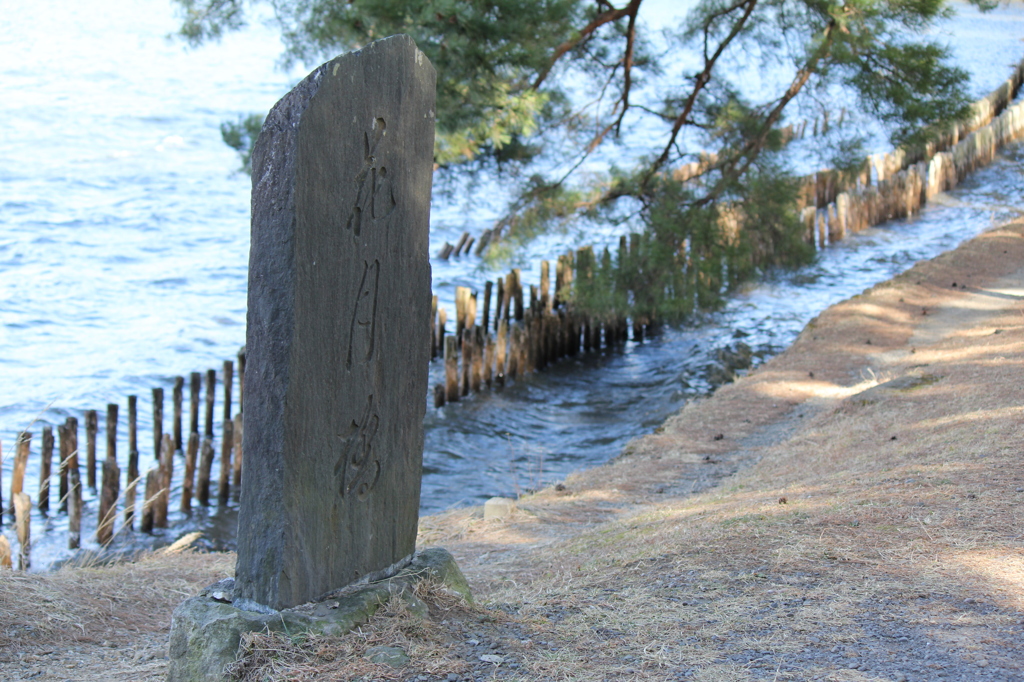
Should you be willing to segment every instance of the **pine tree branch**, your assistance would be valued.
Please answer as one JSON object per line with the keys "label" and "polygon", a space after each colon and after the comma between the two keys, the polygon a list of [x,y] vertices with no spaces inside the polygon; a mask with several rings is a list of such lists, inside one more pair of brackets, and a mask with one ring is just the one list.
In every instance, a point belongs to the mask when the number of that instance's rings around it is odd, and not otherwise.
{"label": "pine tree branch", "polygon": [[630,91],[632,83],[632,69],[634,61],[635,51],[635,42],[636,34],[635,30],[637,14],[640,2],[635,2],[630,4],[633,10],[629,16],[629,20],[627,30],[627,38],[626,51],[624,57],[624,76],[623,89],[621,100],[623,107],[615,124],[616,134],[619,132],[623,118],[630,105],[629,100]]}
{"label": "pine tree branch", "polygon": [[556,48],[548,64],[535,80],[531,88],[536,90],[541,86],[559,60],[566,54],[593,35],[600,27],[619,20],[627,16],[633,17],[632,23],[643,0],[630,0],[630,4],[619,10],[606,2],[599,2],[598,7],[605,6],[609,8],[600,13],[577,33],[574,37],[564,42]]}
{"label": "pine tree branch", "polygon": [[[641,187],[646,187],[668,160],[672,149],[683,126],[687,122],[699,95],[711,80],[711,74],[718,60],[728,46],[742,30],[757,4],[759,0],[740,0],[731,6],[711,15],[705,20],[703,28],[705,39],[705,66],[702,72],[698,74],[693,88],[673,125],[670,137],[661,154],[648,169],[641,181]],[[743,15],[734,23],[728,35],[720,42],[712,55],[707,55],[707,40],[711,25],[714,20],[733,12],[744,7]]]}
{"label": "pine tree branch", "polygon": [[[786,91],[776,102],[762,123],[757,135],[747,140],[742,149],[723,164],[722,171],[734,178],[742,176],[749,168],[763,149],[770,133],[781,119],[784,109],[801,91],[817,68],[820,61],[830,53],[836,27],[836,19],[830,19],[824,31],[824,39],[805,64],[796,74]],[[736,166],[742,158],[742,164]]]}

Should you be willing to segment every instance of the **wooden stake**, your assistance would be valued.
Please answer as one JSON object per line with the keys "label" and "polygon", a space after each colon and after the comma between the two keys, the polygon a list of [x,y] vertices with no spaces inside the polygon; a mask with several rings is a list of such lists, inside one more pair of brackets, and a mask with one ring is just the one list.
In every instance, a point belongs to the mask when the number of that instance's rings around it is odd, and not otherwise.
{"label": "wooden stake", "polygon": [[214,436],[213,424],[214,420],[214,408],[216,380],[216,373],[214,369],[208,369],[206,375],[206,394],[205,433],[206,437],[212,439]]}
{"label": "wooden stake", "polygon": [[116,504],[119,493],[120,471],[115,459],[109,457],[102,462],[102,487],[100,495],[100,503],[98,515],[96,540],[102,545],[107,545],[112,541],[114,525],[116,514]]}
{"label": "wooden stake", "polygon": [[431,306],[430,329],[430,334],[431,360],[437,357],[438,351],[438,340],[436,327],[437,323],[438,295],[432,295]]}
{"label": "wooden stake", "polygon": [[477,311],[477,293],[467,293],[466,310],[466,315],[465,328],[471,330],[476,327]]}
{"label": "wooden stake", "polygon": [[[568,317],[567,326],[568,334],[567,338],[568,346],[568,355],[575,356],[580,352],[580,317],[575,313],[569,313]],[[628,323],[624,323],[624,337],[628,332]]]}
{"label": "wooden stake", "polygon": [[106,459],[116,463],[117,462],[116,451],[116,437],[118,418],[118,404],[108,404],[107,409],[106,436],[107,446],[106,455]]}
{"label": "wooden stake", "polygon": [[175,450],[173,440],[169,434],[164,434],[162,441],[159,468],[159,494],[157,503],[154,508],[154,526],[160,528],[166,528],[168,524],[169,498],[171,485],[173,480],[173,461]]}
{"label": "wooden stake", "polygon": [[542,308],[548,312],[552,306],[552,301],[550,295],[550,280],[549,261],[542,259],[540,266],[540,300]]}
{"label": "wooden stake", "polygon": [[210,478],[215,453],[211,439],[208,437],[203,439],[198,474],[196,492],[196,499],[203,506],[209,506]]}
{"label": "wooden stake", "polygon": [[137,445],[137,407],[138,401],[136,395],[129,395],[127,399],[128,417],[128,442],[129,458],[134,451],[137,458],[138,443]]}
{"label": "wooden stake", "polygon": [[137,447],[137,396],[131,395],[128,398],[128,462],[124,500],[125,520],[125,526],[129,529],[133,529],[137,494],[136,493],[138,482],[140,476],[138,462],[139,455]]}
{"label": "wooden stake", "polygon": [[520,370],[524,375],[536,371],[536,326],[537,318],[532,316],[526,319],[522,331],[525,337],[525,343],[521,345],[522,351],[522,356],[520,362]]}
{"label": "wooden stake", "polygon": [[444,350],[446,383],[446,396],[447,402],[454,402],[459,400],[460,396],[458,376],[457,344],[455,336],[447,336],[445,340]]}
{"label": "wooden stake", "polygon": [[445,395],[445,388],[444,384],[439,383],[434,386],[433,392],[434,396],[434,404],[435,408],[441,408],[446,404]]}
{"label": "wooden stake", "polygon": [[556,262],[555,273],[555,287],[553,299],[553,305],[556,309],[562,304],[564,272],[564,256],[559,256]]}
{"label": "wooden stake", "polygon": [[[72,494],[77,494],[79,501],[79,505],[81,505],[81,486],[79,458],[78,421],[76,417],[68,417],[66,421],[68,444],[68,448],[66,465],[68,476],[68,487],[69,501]],[[73,486],[78,486],[77,489]]]}
{"label": "wooden stake", "polygon": [[488,387],[492,385],[492,376],[494,361],[494,343],[491,335],[485,332],[483,327],[480,331],[483,336],[484,343],[483,358],[483,381]]}
{"label": "wooden stake", "polygon": [[506,354],[508,331],[508,321],[502,318],[499,322],[497,334],[496,354],[495,365],[495,382],[500,386],[504,385],[505,378]]}
{"label": "wooden stake", "polygon": [[16,515],[15,502],[19,494],[23,493],[24,481],[24,477],[30,452],[31,433],[24,431],[18,433],[16,441],[15,459],[14,460],[10,493],[12,503],[11,510],[12,517]]}
{"label": "wooden stake", "polygon": [[514,284],[515,276],[513,272],[509,272],[504,279],[504,284],[501,293],[501,300],[500,307],[501,319],[511,320],[511,303],[513,296]]}
{"label": "wooden stake", "polygon": [[117,464],[116,451],[116,436],[118,417],[118,404],[108,404],[106,430],[107,449],[106,456],[102,468],[102,485],[97,525],[97,541],[103,545],[107,544],[112,540],[114,523],[116,512],[116,503],[120,490],[120,470]]}
{"label": "wooden stake", "polygon": [[557,341],[558,349],[558,353],[561,358],[570,354],[569,342],[570,338],[570,314],[565,310],[558,310],[558,337]]}
{"label": "wooden stake", "polygon": [[183,396],[184,378],[180,376],[174,377],[173,394],[173,430],[175,446],[176,450],[181,450],[183,447],[182,422],[183,410]]}
{"label": "wooden stake", "polygon": [[241,490],[241,481],[243,462],[243,422],[242,413],[240,412],[234,416],[233,425],[233,437],[234,449],[233,472],[233,485],[237,497]]}
{"label": "wooden stake", "polygon": [[518,322],[524,319],[523,293],[522,278],[521,270],[517,268],[512,271],[514,288],[515,318]]}
{"label": "wooden stake", "polygon": [[199,429],[199,407],[202,377],[199,372],[192,372],[190,376],[190,426],[189,433],[198,433]]}
{"label": "wooden stake", "polygon": [[160,493],[160,471],[156,468],[151,468],[147,473],[146,478],[145,493],[142,516],[140,527],[141,531],[147,533],[153,533],[155,510],[159,501]]}
{"label": "wooden stake", "polygon": [[564,357],[570,355],[571,351],[570,345],[571,321],[571,314],[566,310],[560,310],[558,313],[558,352],[560,357]]}
{"label": "wooden stake", "polygon": [[494,237],[494,229],[487,229],[481,234],[474,255],[481,256],[493,237]]}
{"label": "wooden stake", "polygon": [[[83,504],[82,495],[82,489],[79,470],[77,465],[68,471],[68,478],[69,488],[67,505],[68,513],[68,549],[79,549],[81,540],[81,524]],[[77,440],[77,434],[74,439]]]}
{"label": "wooden stake", "polygon": [[228,423],[232,418],[232,403],[233,371],[234,366],[232,360],[225,360],[223,364],[224,405],[223,412],[223,420]]}
{"label": "wooden stake", "polygon": [[844,240],[846,234],[845,226],[847,194],[843,193],[837,196],[836,202],[829,205],[829,241],[833,243]]}
{"label": "wooden stake", "polygon": [[163,420],[164,392],[162,388],[152,388],[153,410],[153,436],[154,458],[159,460],[161,456],[161,452],[163,431]]}
{"label": "wooden stake", "polygon": [[68,483],[67,460],[69,452],[69,439],[67,426],[67,422],[62,425],[58,425],[59,476],[59,510],[63,512],[67,512],[68,497]]}
{"label": "wooden stake", "polygon": [[473,348],[472,355],[470,386],[471,390],[475,392],[479,392],[481,387],[483,371],[483,337],[481,328],[475,326],[469,330],[470,341]]}
{"label": "wooden stake", "polygon": [[244,379],[245,374],[246,354],[244,346],[243,348],[239,350],[237,357],[238,363],[238,384],[239,388],[238,393],[238,412],[243,413]]}
{"label": "wooden stake", "polygon": [[468,287],[457,286],[455,297],[456,314],[455,327],[455,337],[461,345],[462,335],[462,331],[466,326],[466,308],[469,292]]}
{"label": "wooden stake", "polygon": [[85,426],[87,441],[87,454],[86,470],[87,484],[91,490],[95,491],[97,486],[96,465],[97,436],[98,430],[98,418],[96,410],[89,410],[85,412]]}
{"label": "wooden stake", "polygon": [[560,291],[560,296],[568,296],[572,290],[574,280],[573,259],[573,252],[569,251],[564,257],[563,274],[563,284],[564,292]]}
{"label": "wooden stake", "polygon": [[493,281],[486,281],[484,289],[484,293],[481,325],[485,332],[489,329],[490,313],[493,284]]}
{"label": "wooden stake", "polygon": [[541,313],[537,318],[537,330],[538,334],[537,345],[537,363],[540,368],[546,367],[550,361],[549,352],[550,343],[549,339],[550,331],[549,316],[542,307]]}
{"label": "wooden stake", "polygon": [[520,328],[517,326],[510,326],[508,337],[508,359],[506,372],[506,376],[514,380],[518,377],[519,363]]}
{"label": "wooden stake", "polygon": [[519,374],[524,376],[532,372],[534,368],[532,364],[530,330],[525,319],[518,329],[520,338],[517,344],[519,359],[518,357]]}
{"label": "wooden stake", "polygon": [[196,465],[199,447],[199,435],[194,432],[190,434],[187,446],[184,473],[182,484],[182,493],[180,509],[184,513],[189,513],[191,510],[191,503],[193,495],[193,489]]}
{"label": "wooden stake", "polygon": [[504,319],[503,312],[505,305],[505,292],[504,279],[500,277],[497,280],[497,290],[495,303],[494,324],[494,330],[497,332],[501,320]]}
{"label": "wooden stake", "polygon": [[54,444],[54,437],[51,425],[45,425],[42,431],[42,439],[40,473],[40,484],[37,504],[37,508],[43,512],[49,512],[49,495],[50,481],[52,474],[52,460]]}
{"label": "wooden stake", "polygon": [[218,500],[221,505],[225,504],[229,501],[230,487],[230,480],[232,469],[233,429],[233,422],[229,419],[225,419],[223,426],[223,431],[220,474],[219,477],[218,496]]}
{"label": "wooden stake", "polygon": [[555,351],[556,346],[554,336],[557,320],[549,311],[545,310],[540,318],[541,338],[540,348],[542,365],[546,366],[557,359]]}
{"label": "wooden stake", "polygon": [[463,329],[461,337],[461,345],[462,361],[459,373],[460,395],[464,396],[468,395],[470,388],[471,367],[473,354],[472,349],[472,339],[469,329]]}
{"label": "wooden stake", "polygon": [[0,535],[0,569],[12,570],[11,545],[5,536]]}
{"label": "wooden stake", "polygon": [[18,562],[19,571],[28,571],[30,566],[31,543],[30,530],[30,521],[31,501],[28,495],[23,492],[18,492],[13,497],[13,504],[15,515],[15,521],[18,539],[20,544]]}
{"label": "wooden stake", "polygon": [[443,306],[438,309],[437,343],[438,353],[443,357],[445,346],[446,325],[447,319],[447,314],[446,310]]}

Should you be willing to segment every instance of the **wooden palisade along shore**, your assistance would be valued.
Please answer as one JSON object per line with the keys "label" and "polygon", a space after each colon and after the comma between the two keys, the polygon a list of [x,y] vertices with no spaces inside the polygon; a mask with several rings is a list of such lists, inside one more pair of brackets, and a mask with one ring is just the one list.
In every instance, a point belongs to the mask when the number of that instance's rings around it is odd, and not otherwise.
{"label": "wooden palisade along shore", "polygon": [[[180,511],[186,514],[191,511],[193,498],[202,506],[209,506],[210,476],[215,457],[213,442],[213,409],[217,387],[216,371],[211,369],[206,373],[206,436],[203,442],[203,459],[198,462],[200,436],[197,431],[201,381],[199,372],[192,375],[191,431],[185,440],[182,431],[184,377],[174,377],[172,432],[164,432],[162,388],[153,388],[153,442],[156,464],[140,476],[137,443],[137,395],[127,397],[128,466],[123,479],[116,452],[120,409],[116,403],[106,406],[106,457],[97,464],[95,456],[99,426],[96,410],[85,410],[87,485],[96,493],[96,542],[105,547],[126,531],[134,530],[137,515],[141,532],[151,533],[154,528],[167,528],[175,456],[180,452],[185,460]],[[56,471],[53,467],[54,438],[52,425],[43,425],[39,470],[40,478],[36,506],[40,515],[67,514],[68,523],[68,549],[80,549],[83,505],[78,438],[78,418],[70,417],[58,426],[59,456]],[[217,491],[219,504],[226,504],[239,490],[242,466],[241,407],[244,384],[244,350],[239,353],[238,392],[239,413],[233,414],[232,392],[234,362],[225,360],[221,384],[224,388],[223,425],[220,478]],[[0,524],[5,513],[13,520],[20,543],[14,560],[5,539],[0,545],[0,566],[29,568],[31,545],[29,520],[31,499],[24,490],[24,479],[31,448],[32,434],[23,430],[16,440],[13,473],[9,491],[10,506],[5,508],[0,495]],[[59,479],[58,497],[54,500],[53,477]],[[141,501],[137,499],[139,488],[145,491]],[[93,470],[99,464],[99,481]]]}

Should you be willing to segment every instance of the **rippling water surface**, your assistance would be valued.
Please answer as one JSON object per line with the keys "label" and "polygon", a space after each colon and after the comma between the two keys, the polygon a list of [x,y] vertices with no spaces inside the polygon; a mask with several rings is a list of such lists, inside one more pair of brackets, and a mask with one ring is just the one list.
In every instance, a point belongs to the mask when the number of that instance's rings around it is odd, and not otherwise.
{"label": "rippling water surface", "polygon": [[[114,401],[125,412],[125,395],[140,395],[140,443],[150,443],[149,389],[162,385],[169,395],[173,376],[220,366],[244,341],[248,247],[249,178],[234,173],[238,158],[220,142],[219,123],[243,112],[267,110],[303,73],[274,70],[281,46],[273,31],[259,25],[193,52],[166,38],[176,25],[171,7],[161,0],[57,2],[6,4],[0,16],[0,345],[0,435],[6,501],[14,435],[26,427],[34,433],[33,453],[38,453],[41,424],[54,424]],[[796,272],[781,274],[734,297],[726,309],[692,328],[668,331],[644,344],[565,361],[498,391],[482,393],[440,410],[428,409],[422,510],[432,512],[534,487],[613,457],[629,439],[647,432],[688,399],[709,389],[703,372],[715,350],[739,337],[756,349],[774,353],[790,342],[809,319],[827,307],[950,247],[1013,214],[1021,202],[1024,155],[1016,147],[913,220],[872,229],[824,252],[815,263]],[[999,83],[1020,55],[1021,9],[1001,8],[996,16],[980,16],[968,7],[949,34],[980,95]],[[501,205],[485,190],[467,204],[438,195],[433,208],[431,249],[487,227]],[[455,283],[476,286],[495,275],[474,259],[434,262],[434,288],[451,311]],[[65,516],[34,517],[36,566],[63,556]],[[235,518],[231,506],[178,519],[168,537],[194,527],[228,538]],[[598,236],[554,235],[532,245],[523,262],[526,281],[536,281],[536,261]],[[34,499],[38,484],[38,460],[33,456],[25,481]],[[91,534],[96,501],[88,490],[84,538]],[[153,462],[143,445],[142,471]],[[992,54],[1009,55],[995,64]]]}

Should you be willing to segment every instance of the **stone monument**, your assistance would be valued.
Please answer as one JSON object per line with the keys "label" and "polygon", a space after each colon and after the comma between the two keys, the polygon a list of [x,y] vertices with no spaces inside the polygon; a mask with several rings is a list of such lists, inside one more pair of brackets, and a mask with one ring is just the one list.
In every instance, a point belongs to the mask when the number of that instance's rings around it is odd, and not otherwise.
{"label": "stone monument", "polygon": [[254,631],[340,635],[363,623],[389,598],[403,598],[412,612],[427,617],[428,609],[415,595],[417,582],[434,580],[471,601],[469,587],[451,555],[439,547],[416,552],[431,309],[428,228],[433,159],[435,71],[410,38],[396,35],[324,64],[308,76],[269,113],[254,151],[243,469],[236,577],[213,585],[175,608],[170,635],[168,682],[228,682],[243,633]]}
{"label": "stone monument", "polygon": [[411,38],[399,34],[323,64],[283,98],[268,115],[253,153],[252,229],[248,294],[246,396],[243,472],[234,603],[283,610],[357,581],[390,577],[411,561],[417,532],[428,364],[431,296],[428,233],[433,160],[435,71]]}

